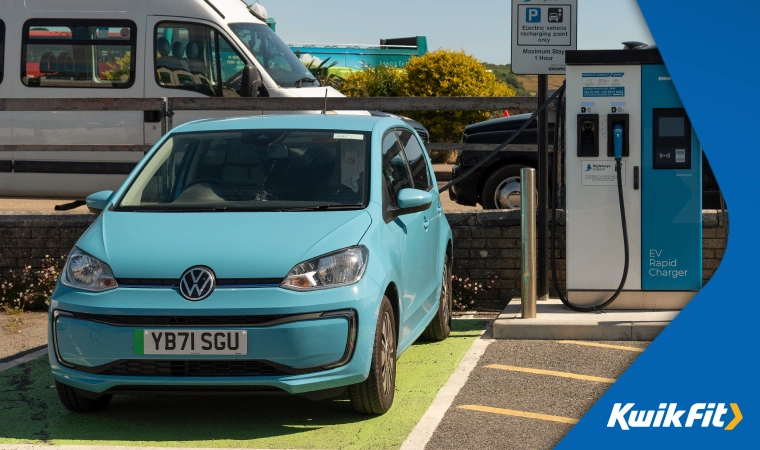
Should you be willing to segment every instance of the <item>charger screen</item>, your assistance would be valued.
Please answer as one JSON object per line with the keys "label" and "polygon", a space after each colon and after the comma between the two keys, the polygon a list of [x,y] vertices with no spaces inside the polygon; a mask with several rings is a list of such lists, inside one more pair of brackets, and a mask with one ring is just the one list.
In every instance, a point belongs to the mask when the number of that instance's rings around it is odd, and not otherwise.
{"label": "charger screen", "polygon": [[659,117],[659,137],[685,137],[685,118],[681,117]]}

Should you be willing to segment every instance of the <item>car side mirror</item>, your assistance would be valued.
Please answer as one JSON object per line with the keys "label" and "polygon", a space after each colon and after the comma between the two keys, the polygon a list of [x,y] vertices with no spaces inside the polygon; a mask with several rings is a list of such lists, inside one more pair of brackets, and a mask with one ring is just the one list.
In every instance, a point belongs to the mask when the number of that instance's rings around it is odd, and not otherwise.
{"label": "car side mirror", "polygon": [[88,208],[90,212],[95,214],[99,214],[108,206],[108,202],[113,194],[113,191],[101,191],[90,195],[87,197],[85,201]]}
{"label": "car side mirror", "polygon": [[253,65],[249,64],[244,67],[242,72],[241,85],[241,97],[257,97],[261,86],[262,86],[262,80],[259,71]]}
{"label": "car side mirror", "polygon": [[398,205],[400,209],[400,214],[408,214],[423,211],[428,209],[434,200],[434,196],[432,192],[425,191],[417,189],[406,188],[401,190],[398,195]]}

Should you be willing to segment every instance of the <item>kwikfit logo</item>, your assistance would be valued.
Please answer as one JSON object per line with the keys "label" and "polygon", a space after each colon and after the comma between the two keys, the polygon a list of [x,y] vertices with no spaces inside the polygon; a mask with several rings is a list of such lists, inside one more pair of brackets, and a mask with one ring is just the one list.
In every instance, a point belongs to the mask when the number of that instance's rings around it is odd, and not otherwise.
{"label": "kwikfit logo", "polygon": [[678,409],[678,403],[661,403],[657,410],[634,410],[635,403],[615,403],[606,426],[612,428],[617,426],[626,431],[632,428],[667,428],[671,427],[680,428],[703,427],[701,428],[713,427],[731,430],[741,421],[743,417],[737,403],[731,403],[730,407],[734,417],[726,426],[724,417],[729,411],[724,403],[694,403],[688,410],[688,415],[686,409]]}

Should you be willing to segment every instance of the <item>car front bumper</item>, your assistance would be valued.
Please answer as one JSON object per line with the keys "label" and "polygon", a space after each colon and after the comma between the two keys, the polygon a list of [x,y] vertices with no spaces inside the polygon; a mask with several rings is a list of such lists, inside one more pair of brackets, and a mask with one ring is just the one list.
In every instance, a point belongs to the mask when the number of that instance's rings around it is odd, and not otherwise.
{"label": "car front bumper", "polygon": [[[186,388],[191,391],[253,387],[271,387],[295,394],[336,388],[361,382],[368,376],[377,315],[383,293],[370,277],[352,286],[309,292],[295,292],[278,288],[219,288],[205,301],[187,302],[172,288],[120,288],[102,293],[94,294],[58,286],[51,301],[49,335],[49,360],[55,380],[90,393],[97,393]],[[179,330],[196,329],[206,331],[245,330],[247,338],[247,354],[239,356],[225,355],[144,355],[136,349],[134,335],[144,330]]]}
{"label": "car front bumper", "polygon": [[[449,195],[450,199],[458,204],[469,206],[475,206],[478,200],[477,181],[480,175],[479,171],[476,172],[454,185],[449,189]],[[454,166],[452,169],[452,179],[455,179],[465,173],[469,168],[458,166]]]}

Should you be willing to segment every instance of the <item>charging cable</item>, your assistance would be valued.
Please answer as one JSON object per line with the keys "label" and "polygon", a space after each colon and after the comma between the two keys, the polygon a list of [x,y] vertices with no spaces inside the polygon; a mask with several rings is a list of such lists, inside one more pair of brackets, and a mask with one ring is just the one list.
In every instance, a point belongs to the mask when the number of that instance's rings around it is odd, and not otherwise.
{"label": "charging cable", "polygon": [[[467,177],[484,164],[489,161],[521,134],[535,119],[538,115],[540,113],[545,109],[557,98],[561,98],[564,93],[565,85],[564,85],[548,98],[544,104],[539,107],[537,111],[532,114],[530,118],[521,125],[509,138],[488,154],[476,164],[461,175],[447,184],[439,190],[439,193],[443,193],[454,185],[460,182]],[[555,126],[555,137],[556,135],[556,128]]]}
{"label": "charging cable", "polygon": [[559,131],[563,129],[562,96],[557,99],[557,118],[555,128],[555,136],[553,160],[553,169],[555,173],[555,190],[552,196],[551,256],[551,267],[555,291],[564,305],[573,311],[582,312],[589,312],[600,311],[613,303],[621,293],[626,282],[629,268],[629,247],[627,225],[623,192],[622,177],[622,164],[624,131],[622,125],[616,125],[613,130],[613,140],[614,154],[617,177],[618,192],[624,247],[624,270],[619,286],[610,298],[597,306],[585,307],[572,304],[562,293],[559,287],[556,268],[556,253],[555,249],[557,218],[557,198],[560,188],[558,172],[559,148],[560,144]]}

